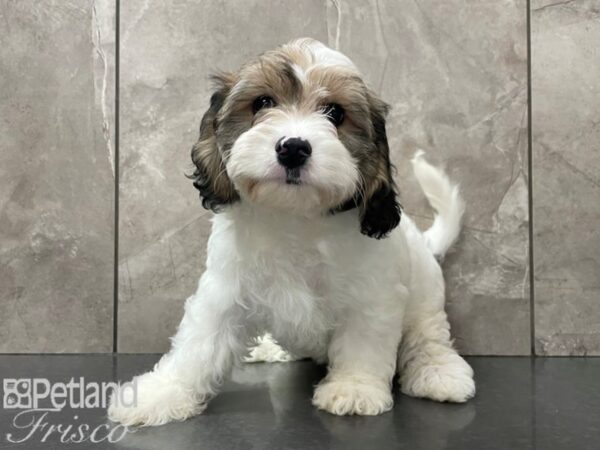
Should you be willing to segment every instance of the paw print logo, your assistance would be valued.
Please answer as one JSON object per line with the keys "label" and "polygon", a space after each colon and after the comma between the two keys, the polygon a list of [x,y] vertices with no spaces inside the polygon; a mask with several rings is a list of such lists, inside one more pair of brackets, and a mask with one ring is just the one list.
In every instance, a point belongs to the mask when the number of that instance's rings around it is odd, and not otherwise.
{"label": "paw print logo", "polygon": [[17,408],[26,409],[32,407],[31,380],[29,379],[3,379],[3,390],[4,394],[3,399],[3,407],[6,409],[19,409]]}

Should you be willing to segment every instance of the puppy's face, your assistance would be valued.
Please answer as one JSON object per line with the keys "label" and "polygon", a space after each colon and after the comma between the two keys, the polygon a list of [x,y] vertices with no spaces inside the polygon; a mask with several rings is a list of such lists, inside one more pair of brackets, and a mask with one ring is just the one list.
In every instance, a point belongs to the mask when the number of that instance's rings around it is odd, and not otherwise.
{"label": "puppy's face", "polygon": [[356,68],[348,58],[314,40],[302,39],[266,53],[246,65],[238,73],[216,75],[217,89],[211,99],[211,106],[202,119],[199,142],[192,149],[192,158],[196,166],[195,185],[200,191],[204,206],[217,211],[225,205],[238,201],[260,204],[273,208],[307,216],[323,214],[355,206],[360,208],[362,233],[381,239],[400,222],[400,212],[392,180],[385,126],[386,105],[365,86]]}

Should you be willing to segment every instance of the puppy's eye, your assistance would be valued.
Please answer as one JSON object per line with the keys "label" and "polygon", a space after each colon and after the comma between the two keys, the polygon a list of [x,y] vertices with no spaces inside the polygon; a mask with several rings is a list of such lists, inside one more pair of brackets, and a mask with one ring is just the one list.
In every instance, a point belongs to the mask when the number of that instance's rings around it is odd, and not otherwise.
{"label": "puppy's eye", "polygon": [[255,114],[259,111],[265,108],[270,108],[276,106],[276,104],[273,98],[268,96],[261,96],[257,98],[253,101],[252,108],[254,114]]}
{"label": "puppy's eye", "polygon": [[344,109],[340,104],[332,103],[325,106],[323,110],[323,114],[327,116],[328,118],[336,127],[341,125],[344,119]]}

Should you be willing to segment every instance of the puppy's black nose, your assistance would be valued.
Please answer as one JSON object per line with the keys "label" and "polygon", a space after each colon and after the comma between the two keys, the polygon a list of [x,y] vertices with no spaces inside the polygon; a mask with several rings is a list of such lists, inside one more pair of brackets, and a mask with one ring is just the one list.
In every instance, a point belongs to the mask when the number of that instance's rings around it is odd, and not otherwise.
{"label": "puppy's black nose", "polygon": [[288,169],[291,169],[299,167],[303,165],[311,154],[312,153],[312,149],[308,141],[297,137],[291,138],[287,138],[283,137],[277,142],[275,150],[276,150],[278,160],[281,165]]}

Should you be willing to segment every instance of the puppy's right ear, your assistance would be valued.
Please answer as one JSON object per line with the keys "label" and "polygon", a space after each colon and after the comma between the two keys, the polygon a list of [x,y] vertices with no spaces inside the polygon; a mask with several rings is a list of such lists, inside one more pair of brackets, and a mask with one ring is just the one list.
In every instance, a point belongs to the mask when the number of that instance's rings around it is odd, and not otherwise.
{"label": "puppy's right ear", "polygon": [[215,83],[216,89],[210,100],[210,104],[201,121],[199,139],[192,149],[191,156],[196,169],[192,177],[194,186],[199,190],[203,207],[217,213],[223,206],[229,204],[240,198],[227,174],[224,161],[221,152],[218,147],[216,135],[218,123],[217,117],[233,84],[233,76],[228,74],[220,74],[212,77]]}

